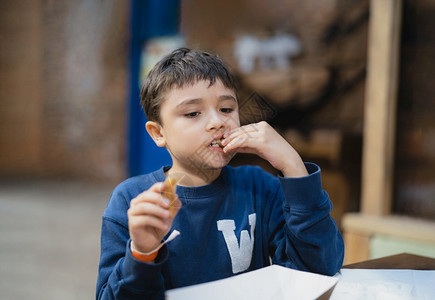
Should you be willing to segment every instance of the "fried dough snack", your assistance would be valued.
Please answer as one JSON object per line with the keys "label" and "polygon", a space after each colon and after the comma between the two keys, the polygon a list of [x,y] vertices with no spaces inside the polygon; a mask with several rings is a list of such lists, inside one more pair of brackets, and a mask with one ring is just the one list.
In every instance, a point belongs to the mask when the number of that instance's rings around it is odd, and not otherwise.
{"label": "fried dough snack", "polygon": [[166,198],[170,201],[170,205],[169,209],[171,217],[174,217],[176,205],[177,203],[177,197],[175,193],[176,189],[176,185],[179,179],[172,177],[168,175],[165,180],[164,182],[164,186],[165,186],[164,190],[162,193],[165,198]]}

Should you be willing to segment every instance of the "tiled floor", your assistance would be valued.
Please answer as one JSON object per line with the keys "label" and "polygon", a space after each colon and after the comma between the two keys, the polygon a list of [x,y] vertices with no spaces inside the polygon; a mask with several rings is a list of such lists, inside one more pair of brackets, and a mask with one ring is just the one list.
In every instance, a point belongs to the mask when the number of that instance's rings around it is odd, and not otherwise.
{"label": "tiled floor", "polygon": [[99,254],[99,242],[101,215],[106,205],[111,192],[114,186],[94,186],[76,183],[59,182],[6,183],[2,182],[0,186],[0,299],[6,299],[10,300],[19,299],[47,300],[54,299],[60,300],[67,299],[95,299],[95,287]]}

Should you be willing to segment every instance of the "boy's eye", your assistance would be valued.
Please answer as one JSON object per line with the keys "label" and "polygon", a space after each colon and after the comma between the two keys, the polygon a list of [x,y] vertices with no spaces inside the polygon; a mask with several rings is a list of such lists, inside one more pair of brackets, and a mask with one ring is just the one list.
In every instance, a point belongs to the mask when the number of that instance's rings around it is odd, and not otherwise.
{"label": "boy's eye", "polygon": [[193,112],[185,114],[186,117],[192,118],[196,117],[201,113],[197,112]]}
{"label": "boy's eye", "polygon": [[235,110],[232,108],[221,108],[220,111],[224,113],[230,113]]}

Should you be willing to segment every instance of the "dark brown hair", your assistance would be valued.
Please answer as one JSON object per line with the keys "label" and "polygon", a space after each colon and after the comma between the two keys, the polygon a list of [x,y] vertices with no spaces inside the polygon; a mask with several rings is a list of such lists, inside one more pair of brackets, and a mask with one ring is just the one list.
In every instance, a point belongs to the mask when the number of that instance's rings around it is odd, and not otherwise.
{"label": "dark brown hair", "polygon": [[214,84],[217,79],[221,80],[224,86],[232,90],[237,93],[237,89],[235,80],[229,71],[227,66],[222,59],[215,55],[206,52],[188,49],[189,48],[181,48],[172,52],[157,63],[147,75],[140,93],[140,102],[146,116],[149,121],[155,121],[161,124],[160,113],[160,109],[164,99],[165,93],[171,88],[179,88],[189,84],[193,84],[198,81],[205,80],[210,81],[210,86]]}

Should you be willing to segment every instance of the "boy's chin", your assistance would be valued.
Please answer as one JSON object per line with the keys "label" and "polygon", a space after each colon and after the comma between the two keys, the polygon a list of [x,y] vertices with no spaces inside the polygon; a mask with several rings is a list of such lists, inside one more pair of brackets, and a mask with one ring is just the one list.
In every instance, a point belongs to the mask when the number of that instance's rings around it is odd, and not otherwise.
{"label": "boy's chin", "polygon": [[230,159],[224,159],[226,160],[221,160],[217,161],[209,162],[208,163],[203,165],[204,167],[204,169],[213,170],[219,170],[226,166],[229,163]]}
{"label": "boy's chin", "polygon": [[219,171],[224,167],[231,161],[232,157],[233,156],[225,155],[220,155],[218,156],[210,157],[206,160],[196,161],[190,161],[192,167],[193,166],[196,170],[197,166],[205,172]]}
{"label": "boy's chin", "polygon": [[219,162],[216,162],[209,164],[205,166],[205,169],[212,170],[219,170],[226,166],[229,162],[230,161],[223,161]]}

